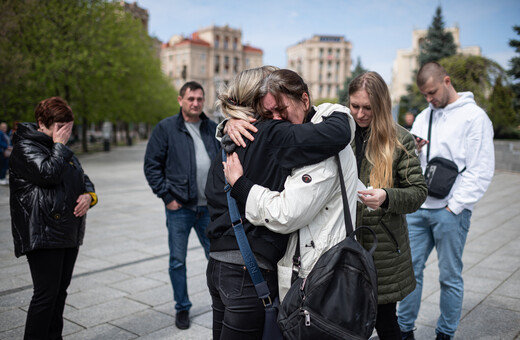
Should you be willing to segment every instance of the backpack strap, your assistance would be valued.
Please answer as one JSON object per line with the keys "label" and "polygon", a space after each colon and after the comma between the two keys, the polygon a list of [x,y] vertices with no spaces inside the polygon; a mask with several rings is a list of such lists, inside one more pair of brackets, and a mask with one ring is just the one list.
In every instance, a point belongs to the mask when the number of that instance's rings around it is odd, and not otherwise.
{"label": "backpack strap", "polygon": [[[345,185],[339,154],[335,154],[336,163],[338,168],[338,172],[343,203],[343,209],[346,231],[346,237],[354,233],[354,229],[352,224],[352,220],[349,207],[348,198],[347,198]],[[294,256],[293,257],[293,267],[292,271],[291,284],[298,278],[299,270],[301,267],[300,242],[300,234],[298,229],[297,243]]]}
{"label": "backpack strap", "polygon": [[[430,113],[428,131],[428,137],[427,152],[426,161],[428,164],[429,160],[430,150],[431,139],[431,135],[433,116],[433,111],[430,107]],[[459,174],[463,173],[466,169],[466,167],[465,167],[460,171],[457,173]]]}
{"label": "backpack strap", "polygon": [[[224,176],[225,184],[224,190],[226,193],[230,217],[239,248],[248,271],[255,287],[255,289],[260,300],[262,300],[264,307],[270,307],[273,302],[270,296],[270,292],[267,283],[264,279],[250,246],[244,229],[236,201],[231,195],[231,187],[227,181],[227,180]],[[227,157],[226,152],[222,148],[222,161],[226,163]]]}

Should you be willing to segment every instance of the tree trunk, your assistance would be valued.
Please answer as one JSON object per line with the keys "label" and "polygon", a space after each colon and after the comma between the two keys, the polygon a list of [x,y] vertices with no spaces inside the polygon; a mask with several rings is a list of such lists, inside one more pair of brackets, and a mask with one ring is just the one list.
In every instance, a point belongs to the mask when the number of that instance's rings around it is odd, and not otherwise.
{"label": "tree trunk", "polygon": [[85,117],[83,117],[82,120],[83,129],[82,130],[82,150],[84,153],[88,153],[88,140],[87,136],[88,124],[88,119]]}

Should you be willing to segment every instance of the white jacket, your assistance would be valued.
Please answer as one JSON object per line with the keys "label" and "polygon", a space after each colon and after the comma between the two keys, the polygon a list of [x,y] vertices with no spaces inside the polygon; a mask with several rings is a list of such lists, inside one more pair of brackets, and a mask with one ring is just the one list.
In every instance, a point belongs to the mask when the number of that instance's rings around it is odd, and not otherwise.
{"label": "white jacket", "polygon": [[[428,209],[436,209],[448,206],[453,213],[458,214],[465,209],[472,210],[475,204],[481,199],[488,187],[493,177],[495,163],[494,158],[493,129],[492,124],[486,113],[475,103],[472,92],[457,93],[461,98],[443,108],[437,109],[431,106],[419,113],[410,132],[427,140],[430,114],[430,109],[433,109],[433,117],[430,147],[430,160],[438,156],[451,160],[456,163],[460,171],[466,166],[466,170],[459,175],[449,195],[444,200],[428,196],[421,208]],[[424,173],[427,163],[427,146],[423,146],[419,156]]]}
{"label": "white jacket", "polygon": [[[279,299],[283,299],[291,285],[292,261],[297,241],[297,235],[294,231],[300,231],[300,246],[301,264],[300,277],[306,277],[322,254],[345,238],[346,232],[343,211],[343,205],[336,161],[334,156],[319,163],[293,170],[291,176],[287,178],[282,192],[273,191],[258,185],[253,186],[248,196],[246,204],[246,217],[252,224],[265,226],[274,232],[286,234],[291,233],[285,256],[278,262]],[[354,228],[356,223],[357,173],[355,156],[350,145],[339,152],[352,221]],[[348,115],[353,139],[355,132],[355,124],[348,108],[337,104],[321,104],[316,109],[316,113],[312,119],[312,123],[317,123],[334,111],[344,112]]]}

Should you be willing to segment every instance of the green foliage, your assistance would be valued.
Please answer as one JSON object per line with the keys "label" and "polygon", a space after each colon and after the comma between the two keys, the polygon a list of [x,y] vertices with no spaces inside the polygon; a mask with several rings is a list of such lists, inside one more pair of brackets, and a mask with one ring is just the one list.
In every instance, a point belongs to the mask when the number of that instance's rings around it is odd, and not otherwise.
{"label": "green foliage", "polygon": [[343,85],[343,89],[339,92],[339,95],[338,102],[343,105],[348,105],[348,89],[350,82],[358,76],[364,73],[368,72],[368,70],[363,67],[361,61],[360,57],[358,57],[356,65],[354,70],[350,76],[346,78]]}
{"label": "green foliage", "polygon": [[455,89],[459,92],[469,91],[473,93],[477,104],[488,111],[489,107],[489,98],[497,79],[501,78],[503,80],[507,79],[507,75],[500,65],[493,61],[484,57],[478,56],[469,56],[458,55],[443,59],[439,62],[446,70]]}
{"label": "green foliage", "polygon": [[[520,115],[520,41],[520,40],[512,39],[509,41],[509,45],[515,49],[515,51],[518,55],[514,57],[510,60],[511,69],[508,72],[515,80],[512,85],[512,89],[514,93],[514,103],[513,103],[517,116]],[[520,26],[514,26],[513,28],[516,33],[520,36]]]}
{"label": "green foliage", "polygon": [[428,33],[424,42],[420,47],[419,64],[421,66],[430,61],[437,61],[437,62],[443,58],[451,56],[456,54],[456,46],[451,32],[445,31],[444,22],[440,5],[437,9],[431,25],[428,29]]}
{"label": "green foliage", "polygon": [[419,90],[415,82],[412,84],[407,86],[407,95],[401,97],[399,105],[398,120],[399,124],[404,124],[404,115],[408,112],[412,112],[415,116],[424,109],[428,104],[424,97]]}
{"label": "green foliage", "polygon": [[512,129],[516,129],[517,123],[518,125],[517,117],[513,108],[512,102],[513,94],[511,87],[503,85],[501,76],[499,76],[496,81],[489,99],[489,109],[488,113],[493,123],[495,135],[499,137],[510,134]]}
{"label": "green foliage", "polygon": [[160,62],[151,39],[140,22],[124,11],[118,3],[101,0],[79,0],[73,1],[51,0],[44,1],[30,0],[2,0],[0,10],[3,14],[0,19],[0,52],[0,113],[9,120],[32,120],[34,107],[41,100],[48,97],[58,95],[66,99],[74,110],[76,123],[86,125],[90,122],[100,122],[107,120],[114,122],[155,122],[178,111],[177,94],[160,70]]}
{"label": "green foliage", "polygon": [[317,106],[324,103],[338,103],[338,98],[322,98],[320,99],[319,99],[314,102],[313,101],[313,105]]}

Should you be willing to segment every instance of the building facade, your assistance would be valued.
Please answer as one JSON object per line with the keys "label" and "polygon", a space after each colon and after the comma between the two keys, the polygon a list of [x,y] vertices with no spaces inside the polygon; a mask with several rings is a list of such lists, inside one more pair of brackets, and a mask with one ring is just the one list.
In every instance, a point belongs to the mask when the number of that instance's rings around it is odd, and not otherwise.
{"label": "building facade", "polygon": [[[412,36],[412,49],[401,49],[397,51],[397,57],[393,63],[392,74],[392,80],[390,88],[390,92],[393,106],[398,104],[402,96],[407,94],[407,86],[414,82],[415,72],[419,69],[418,59],[420,48],[426,37],[428,31],[424,29],[418,29],[413,31]],[[452,33],[457,50],[457,53],[465,55],[481,55],[481,49],[477,46],[471,46],[462,48],[460,42],[460,33],[458,27],[446,28],[446,30]]]}
{"label": "building facade", "polygon": [[172,36],[168,42],[162,45],[161,54],[161,63],[163,72],[169,77],[172,83],[178,91],[186,81],[197,81],[205,88],[205,112],[214,115],[217,119],[221,114],[215,111],[215,103],[217,91],[221,85],[227,85],[235,75],[245,69],[263,66],[263,50],[242,43],[242,33],[240,29],[233,29],[226,25],[222,27],[212,26],[198,30],[189,37],[184,37],[177,35]]}
{"label": "building facade", "polygon": [[316,35],[312,37],[287,48],[287,67],[296,72],[304,78],[309,87],[312,99],[333,98],[338,97],[340,91],[346,78],[351,75],[351,43],[342,36],[320,35]]}

